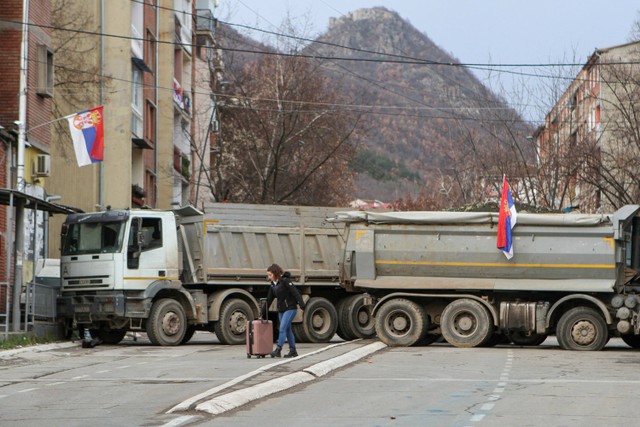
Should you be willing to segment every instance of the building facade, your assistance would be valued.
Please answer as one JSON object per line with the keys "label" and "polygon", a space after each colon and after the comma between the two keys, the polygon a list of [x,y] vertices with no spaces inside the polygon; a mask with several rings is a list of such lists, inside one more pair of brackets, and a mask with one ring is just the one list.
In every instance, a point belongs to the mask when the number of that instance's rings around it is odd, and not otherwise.
{"label": "building facade", "polygon": [[612,211],[624,204],[639,202],[640,192],[637,184],[639,176],[634,165],[640,160],[640,139],[636,130],[640,124],[635,117],[640,111],[640,73],[634,70],[633,62],[640,59],[640,41],[603,49],[599,49],[594,52],[545,118],[544,124],[534,134],[538,151],[538,165],[541,171],[538,187],[539,197],[549,206],[562,208],[566,211],[577,210],[584,212]]}
{"label": "building facade", "polygon": [[[50,194],[45,190],[50,171],[52,105],[54,69],[54,58],[51,31],[51,2],[46,0],[4,0],[0,9],[0,119],[0,188],[17,191],[44,201],[50,199]],[[17,209],[12,206],[0,205],[0,311],[4,314],[9,288],[20,289],[23,283],[32,278],[35,261],[46,256],[45,231],[45,218],[41,212]],[[14,279],[20,282],[19,287],[13,288]],[[21,271],[16,279],[16,268]],[[14,242],[19,242],[18,250]],[[5,324],[3,317],[0,323]]]}

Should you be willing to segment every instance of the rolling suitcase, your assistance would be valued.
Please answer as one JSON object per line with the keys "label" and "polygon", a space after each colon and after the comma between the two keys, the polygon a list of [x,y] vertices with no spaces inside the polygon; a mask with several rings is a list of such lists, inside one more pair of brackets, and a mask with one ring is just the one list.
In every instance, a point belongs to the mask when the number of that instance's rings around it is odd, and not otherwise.
{"label": "rolling suitcase", "polygon": [[252,355],[263,359],[267,355],[269,355],[273,350],[273,322],[267,319],[260,319],[251,321],[247,321],[246,330],[246,348],[247,358],[251,358]]}

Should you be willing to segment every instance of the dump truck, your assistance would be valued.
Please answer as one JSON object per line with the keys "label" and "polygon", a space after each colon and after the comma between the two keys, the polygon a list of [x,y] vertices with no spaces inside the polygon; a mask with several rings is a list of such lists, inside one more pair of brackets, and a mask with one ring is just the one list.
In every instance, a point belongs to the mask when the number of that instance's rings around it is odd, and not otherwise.
{"label": "dump truck", "polygon": [[213,332],[222,344],[244,344],[246,323],[260,315],[260,300],[267,297],[266,268],[275,262],[291,273],[293,280],[305,299],[305,311],[299,311],[294,322],[295,337],[302,342],[327,342],[337,333],[345,339],[371,336],[375,332],[370,305],[365,304],[364,295],[339,283],[339,266],[344,252],[346,226],[328,222],[338,209],[333,208],[214,203],[204,207],[203,211],[188,207],[173,211],[149,210],[113,210],[68,215],[62,227],[61,246],[61,295],[58,299],[58,312],[69,329],[89,330],[92,336],[106,343],[119,343],[128,331],[146,332],[151,342],[158,345],[175,345],[186,343],[198,329]]}
{"label": "dump truck", "polygon": [[640,205],[629,205],[609,214],[534,214],[518,213],[513,233],[514,257],[508,260],[496,246],[498,214],[469,212],[341,212],[331,220],[345,225],[347,242],[340,268],[341,282],[345,287],[366,292],[366,303],[372,305],[376,336],[391,347],[433,342],[440,337],[456,347],[490,346],[507,339],[519,345],[538,345],[549,335],[555,335],[561,348],[573,350],[601,350],[612,336],[619,336],[631,347],[640,348]]}

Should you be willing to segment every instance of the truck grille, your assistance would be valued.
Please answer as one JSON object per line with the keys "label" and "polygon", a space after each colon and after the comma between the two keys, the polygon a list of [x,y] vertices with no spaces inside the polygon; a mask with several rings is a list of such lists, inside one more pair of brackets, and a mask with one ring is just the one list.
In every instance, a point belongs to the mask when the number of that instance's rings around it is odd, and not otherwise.
{"label": "truck grille", "polygon": [[94,277],[71,278],[66,280],[63,287],[68,289],[85,288],[105,288],[109,287],[109,283],[105,283],[105,279],[109,279],[109,276],[92,276]]}

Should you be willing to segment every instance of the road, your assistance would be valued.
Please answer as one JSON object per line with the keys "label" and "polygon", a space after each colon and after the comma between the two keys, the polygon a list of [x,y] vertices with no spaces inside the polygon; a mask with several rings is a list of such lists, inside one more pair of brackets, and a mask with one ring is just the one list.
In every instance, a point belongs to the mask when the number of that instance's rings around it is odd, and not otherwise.
{"label": "road", "polygon": [[[384,348],[354,363],[291,389],[215,416],[197,408],[207,407],[205,402],[255,387],[335,356],[369,344],[365,343],[299,344],[300,352],[310,356],[294,361],[247,358],[243,347],[218,345],[213,334],[196,334],[193,343],[177,347],[153,347],[143,339],[136,342],[129,340],[117,346],[99,346],[93,349],[82,349],[76,344],[66,348],[39,352],[30,351],[10,356],[0,355],[0,417],[2,425],[19,426],[124,426],[251,426],[262,425],[295,426],[579,426],[621,426],[638,425],[634,412],[636,391],[640,385],[640,353],[629,348],[618,339],[612,339],[603,352],[570,352],[560,350],[552,337],[537,348],[502,346],[491,348],[459,349],[445,344],[408,348]],[[197,395],[202,396],[183,408],[169,413],[171,409]],[[205,393],[226,384],[234,384],[214,393]],[[242,377],[263,368],[259,375]]]}

